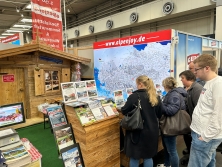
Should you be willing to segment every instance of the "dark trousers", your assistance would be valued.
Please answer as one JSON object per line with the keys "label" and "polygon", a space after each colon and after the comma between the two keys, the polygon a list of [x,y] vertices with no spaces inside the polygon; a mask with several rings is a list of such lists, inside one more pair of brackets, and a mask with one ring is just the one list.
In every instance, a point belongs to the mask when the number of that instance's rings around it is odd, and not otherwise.
{"label": "dark trousers", "polygon": [[122,127],[120,127],[120,149],[121,151],[124,147],[124,135]]}
{"label": "dark trousers", "polygon": [[183,134],[184,141],[188,151],[190,153],[191,144],[192,140],[191,134],[185,134],[184,136]]}

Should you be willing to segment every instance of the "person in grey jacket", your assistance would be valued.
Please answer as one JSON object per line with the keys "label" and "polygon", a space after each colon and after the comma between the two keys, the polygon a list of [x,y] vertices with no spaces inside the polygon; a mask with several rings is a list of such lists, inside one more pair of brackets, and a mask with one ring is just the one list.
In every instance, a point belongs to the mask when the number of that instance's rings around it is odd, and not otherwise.
{"label": "person in grey jacket", "polygon": [[[196,78],[194,74],[189,70],[188,70],[181,72],[179,75],[184,86],[185,90],[187,90],[187,96],[186,101],[187,111],[192,119],[193,110],[197,104],[200,94],[203,88],[203,86],[196,82]],[[192,138],[190,134],[185,134],[184,136],[183,134],[184,141],[186,145],[187,148],[184,150],[183,151],[184,156],[181,159],[181,164],[184,165],[188,164],[189,158],[190,149],[191,145]]]}
{"label": "person in grey jacket", "polygon": [[[181,87],[180,87],[177,88],[176,84],[176,80],[172,77],[168,77],[162,81],[162,84],[164,88],[167,93],[163,100],[162,111],[163,114],[167,116],[172,116],[176,114],[180,109],[184,110],[186,109],[185,100],[184,100],[187,94],[186,90]],[[163,135],[162,133],[162,140],[164,148],[164,155],[165,153],[164,160],[164,166],[169,167],[169,166],[174,167],[179,167],[179,159],[176,146],[176,137],[178,136],[171,136]]]}

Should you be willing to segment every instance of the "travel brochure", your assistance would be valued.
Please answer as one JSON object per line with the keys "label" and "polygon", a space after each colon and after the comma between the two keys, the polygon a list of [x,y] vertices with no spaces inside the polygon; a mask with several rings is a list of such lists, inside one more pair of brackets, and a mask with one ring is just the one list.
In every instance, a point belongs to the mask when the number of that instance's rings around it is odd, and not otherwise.
{"label": "travel brochure", "polygon": [[59,150],[63,149],[64,148],[74,144],[75,142],[73,133],[72,128],[70,124],[66,124],[68,125],[64,125],[59,127],[53,128],[55,139]]}
{"label": "travel brochure", "polygon": [[8,165],[9,166],[22,166],[31,162],[31,157],[27,150],[26,149],[21,141],[20,141],[16,143],[15,143],[2,147],[1,146],[2,155],[6,161]]}
{"label": "travel brochure", "polygon": [[133,88],[126,88],[127,98],[133,93]]}
{"label": "travel brochure", "polygon": [[91,110],[96,119],[96,120],[100,120],[105,118],[108,117],[107,113],[105,111],[102,106],[100,101],[98,100],[91,101],[93,100],[87,102],[89,107]]}
{"label": "travel brochure", "polygon": [[56,127],[61,126],[67,124],[67,121],[65,115],[61,106],[59,104],[58,106],[50,107],[49,107],[46,109],[50,120],[51,124],[53,128]]}
{"label": "travel brochure", "polygon": [[80,121],[83,126],[89,124],[90,124],[96,121],[96,120],[92,112],[88,106],[82,106],[74,108],[75,111]]}
{"label": "travel brochure", "polygon": [[116,107],[120,107],[124,105],[125,104],[123,95],[123,91],[121,90],[118,90],[114,91],[114,98],[115,104],[118,106]]}
{"label": "travel brochure", "polygon": [[61,86],[63,98],[64,103],[68,103],[74,101],[80,100],[81,101],[88,100],[90,98],[99,96],[98,95],[97,89],[96,87],[95,80],[86,80],[88,81],[72,82],[61,83]]}
{"label": "travel brochure", "polygon": [[80,147],[78,143],[77,143],[73,145],[72,145],[61,150],[61,153],[63,161],[65,167],[84,167],[84,163],[81,152]]}
{"label": "travel brochure", "polygon": [[68,102],[77,100],[76,91],[75,86],[73,82],[70,82],[66,83],[61,83],[61,84],[63,99],[65,103]]}

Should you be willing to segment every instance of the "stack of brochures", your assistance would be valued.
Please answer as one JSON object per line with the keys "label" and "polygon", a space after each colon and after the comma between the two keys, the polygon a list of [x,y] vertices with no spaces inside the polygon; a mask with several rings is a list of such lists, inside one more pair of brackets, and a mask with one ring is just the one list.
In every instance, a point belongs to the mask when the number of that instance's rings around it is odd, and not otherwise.
{"label": "stack of brochures", "polygon": [[7,129],[0,131],[0,144],[1,144],[0,148],[2,157],[5,159],[5,163],[9,166],[7,167],[20,167],[28,164],[31,163],[31,156],[21,141],[17,133],[14,129],[10,128],[11,129]]}

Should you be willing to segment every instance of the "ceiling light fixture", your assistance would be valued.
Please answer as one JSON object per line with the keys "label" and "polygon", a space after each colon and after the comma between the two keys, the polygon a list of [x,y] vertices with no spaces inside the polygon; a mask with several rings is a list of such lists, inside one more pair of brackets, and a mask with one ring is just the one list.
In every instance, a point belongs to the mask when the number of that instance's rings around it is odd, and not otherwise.
{"label": "ceiling light fixture", "polygon": [[31,24],[32,20],[33,19],[22,19],[21,22],[30,22]]}
{"label": "ceiling light fixture", "polygon": [[21,13],[21,17],[24,17],[23,13],[22,15]]}
{"label": "ceiling light fixture", "polygon": [[27,5],[25,9],[31,9],[31,4],[30,4],[28,5]]}
{"label": "ceiling light fixture", "polygon": [[6,32],[23,32],[25,30],[6,30]]}
{"label": "ceiling light fixture", "polygon": [[16,12],[20,12],[20,9],[16,7]]}
{"label": "ceiling light fixture", "polygon": [[12,27],[15,28],[31,28],[33,26],[29,25],[26,25],[22,24],[24,25],[20,24],[16,24]]}
{"label": "ceiling light fixture", "polygon": [[68,8],[67,12],[69,13],[70,11]]}
{"label": "ceiling light fixture", "polygon": [[8,36],[13,35],[15,34],[7,33],[3,33],[2,35]]}

